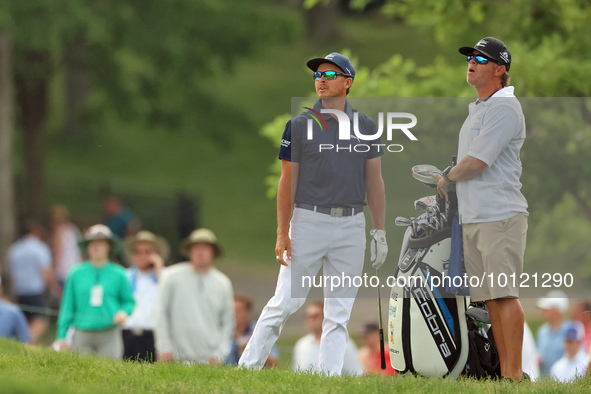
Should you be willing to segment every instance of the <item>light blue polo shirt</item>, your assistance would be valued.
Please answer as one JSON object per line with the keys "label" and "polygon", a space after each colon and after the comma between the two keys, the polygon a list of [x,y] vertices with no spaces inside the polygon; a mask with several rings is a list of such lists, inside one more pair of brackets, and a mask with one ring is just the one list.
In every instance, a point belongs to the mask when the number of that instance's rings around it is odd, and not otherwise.
{"label": "light blue polo shirt", "polygon": [[519,102],[513,93],[514,88],[510,86],[499,90],[484,102],[470,103],[469,114],[462,127],[460,133],[457,159],[459,163],[465,156],[469,155],[486,163],[488,167],[471,179],[457,182],[456,187],[459,206],[458,210],[461,223],[475,223],[501,221],[512,217],[519,213],[527,213],[527,201],[521,192],[522,185],[520,179],[522,168],[520,157],[520,150],[523,145],[526,133],[524,116]]}
{"label": "light blue polo shirt", "polygon": [[46,289],[46,285],[43,275],[43,270],[51,268],[51,252],[48,246],[42,241],[31,235],[27,235],[15,243],[8,251],[8,261],[10,272],[14,282],[13,292],[19,296],[26,296],[43,294]]}
{"label": "light blue polo shirt", "polygon": [[0,337],[11,339],[17,339],[24,343],[28,343],[31,341],[31,337],[25,316],[19,308],[5,302],[0,299]]}

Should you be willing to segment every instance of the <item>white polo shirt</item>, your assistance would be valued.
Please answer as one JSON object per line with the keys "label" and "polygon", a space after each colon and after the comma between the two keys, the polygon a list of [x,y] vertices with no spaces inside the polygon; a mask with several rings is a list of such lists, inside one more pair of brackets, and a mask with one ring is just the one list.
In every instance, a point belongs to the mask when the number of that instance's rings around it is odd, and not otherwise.
{"label": "white polo shirt", "polygon": [[520,153],[526,134],[524,116],[519,102],[513,93],[514,88],[510,86],[499,90],[487,100],[479,103],[474,102],[469,105],[469,114],[460,131],[457,159],[459,163],[467,154],[486,163],[488,167],[479,174],[466,181],[457,182],[456,187],[459,205],[459,215],[461,223],[493,222],[508,219],[522,212],[527,213],[527,201],[520,190],[522,186],[520,179],[522,168]]}
{"label": "white polo shirt", "polygon": [[589,363],[589,359],[582,348],[573,359],[570,359],[565,355],[560,359],[551,367],[550,374],[551,378],[558,381],[566,383],[571,381],[577,378],[584,377],[587,371],[587,367]]}

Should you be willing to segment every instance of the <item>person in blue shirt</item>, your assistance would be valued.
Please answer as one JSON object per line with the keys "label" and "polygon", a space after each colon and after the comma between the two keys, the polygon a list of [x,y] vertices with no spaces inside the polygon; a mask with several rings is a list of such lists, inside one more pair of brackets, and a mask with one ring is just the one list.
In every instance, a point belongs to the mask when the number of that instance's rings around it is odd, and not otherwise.
{"label": "person in blue shirt", "polygon": [[564,315],[568,308],[568,299],[566,294],[559,290],[553,290],[548,293],[547,298],[542,298],[537,302],[537,306],[542,310],[542,316],[546,323],[541,326],[537,331],[536,344],[540,358],[540,377],[549,376],[551,367],[555,363],[563,356],[565,348],[564,347],[565,335],[570,323],[570,322],[564,319]]}
{"label": "person in blue shirt", "polygon": [[31,343],[31,337],[25,316],[19,308],[6,302],[2,298],[3,290],[1,276],[0,279],[0,337],[11,339],[16,339],[24,343]]}

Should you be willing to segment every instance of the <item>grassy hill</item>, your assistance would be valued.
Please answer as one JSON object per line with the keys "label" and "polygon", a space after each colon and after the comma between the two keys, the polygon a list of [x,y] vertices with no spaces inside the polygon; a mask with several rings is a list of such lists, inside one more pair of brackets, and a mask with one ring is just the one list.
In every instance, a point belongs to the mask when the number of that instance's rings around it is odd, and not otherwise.
{"label": "grassy hill", "polygon": [[43,393],[188,393],[204,392],[245,393],[279,392],[326,393],[373,393],[378,392],[391,393],[402,392],[425,393],[483,393],[504,392],[527,393],[537,392],[552,393],[587,393],[591,383],[591,376],[568,385],[549,381],[516,383],[484,381],[461,379],[454,381],[442,379],[428,379],[409,376],[390,378],[378,376],[360,378],[338,377],[329,378],[315,375],[299,374],[277,370],[251,371],[201,365],[189,366],[181,364],[152,364],[124,363],[75,354],[58,353],[50,349],[39,349],[0,339],[0,390],[3,394],[20,393],[38,394]]}

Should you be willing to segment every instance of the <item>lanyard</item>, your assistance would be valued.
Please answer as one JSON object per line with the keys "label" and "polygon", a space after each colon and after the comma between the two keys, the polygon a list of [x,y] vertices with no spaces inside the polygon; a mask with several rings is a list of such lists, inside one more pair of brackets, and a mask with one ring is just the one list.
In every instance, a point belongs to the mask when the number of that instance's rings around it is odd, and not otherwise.
{"label": "lanyard", "polygon": [[95,268],[95,286],[100,284],[100,282],[102,274],[104,267],[102,268]]}

